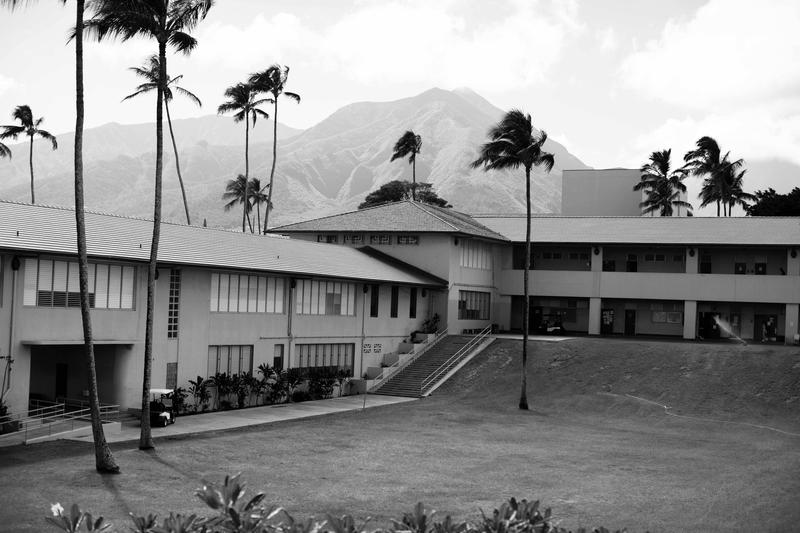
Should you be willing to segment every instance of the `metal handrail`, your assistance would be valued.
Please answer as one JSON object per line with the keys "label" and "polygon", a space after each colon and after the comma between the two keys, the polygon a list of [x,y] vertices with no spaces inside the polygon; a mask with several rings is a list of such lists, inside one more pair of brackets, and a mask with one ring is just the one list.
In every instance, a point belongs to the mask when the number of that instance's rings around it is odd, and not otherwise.
{"label": "metal handrail", "polygon": [[462,358],[485,338],[491,333],[492,326],[490,325],[485,328],[468,342],[425,379],[420,386],[420,394],[423,395],[425,391],[443,375],[453,367]]}
{"label": "metal handrail", "polygon": [[446,328],[435,333],[433,339],[427,340],[423,349],[413,354],[413,356],[402,362],[399,360],[391,365],[382,369],[381,374],[375,378],[375,382],[369,390],[371,392],[375,391],[401,370],[412,363],[438,343],[447,335],[448,329]]}
{"label": "metal handrail", "polygon": [[[44,434],[37,436],[49,436],[54,434],[53,428],[59,428],[69,425],[69,430],[75,429],[76,422],[87,421],[91,421],[91,409],[87,408],[74,411],[63,411],[63,404],[60,405],[62,409],[61,413],[57,413],[44,416],[24,417],[19,419],[19,427],[16,431],[0,435],[0,439],[15,435],[24,434],[24,440],[26,441],[30,438],[28,434],[40,432]],[[100,405],[100,414],[102,422],[112,422],[119,420],[119,405],[107,405]],[[45,428],[47,432],[41,431]]]}

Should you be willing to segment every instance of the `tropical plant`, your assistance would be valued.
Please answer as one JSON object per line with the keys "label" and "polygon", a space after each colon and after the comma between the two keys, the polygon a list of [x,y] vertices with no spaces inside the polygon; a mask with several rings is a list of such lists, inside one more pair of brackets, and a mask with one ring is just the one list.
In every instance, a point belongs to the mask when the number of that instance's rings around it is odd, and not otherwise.
{"label": "tropical plant", "polygon": [[20,105],[15,108],[11,116],[21,124],[17,125],[6,125],[0,126],[4,130],[0,134],[0,139],[5,139],[10,138],[15,140],[21,135],[29,136],[29,163],[31,183],[31,203],[35,205],[34,178],[33,155],[34,137],[37,136],[50,141],[54,150],[58,148],[56,137],[40,127],[44,120],[43,116],[34,120],[31,108],[27,105]]}
{"label": "tropical plant", "polygon": [[171,400],[172,404],[172,408],[178,413],[184,412],[186,407],[185,400],[188,395],[187,391],[181,387],[178,387],[171,392],[166,395],[166,399]]}
{"label": "tropical plant", "polygon": [[[178,152],[169,109],[169,104],[176,92],[188,98],[199,107],[203,106],[200,99],[191,92],[176,83],[182,79],[182,74],[171,78],[167,73],[167,81],[164,90],[164,106],[175,158],[176,171],[182,195],[187,224],[191,225],[190,213],[184,184],[181,172]],[[128,69],[146,81],[138,86],[135,92],[125,97],[123,101],[130,99],[141,94],[157,90],[160,71],[160,67],[157,55],[152,55],[142,67],[132,67]]]}
{"label": "tropical plant", "polygon": [[[224,94],[229,100],[218,106],[218,114],[233,112],[234,123],[245,121],[245,169],[242,198],[245,199],[249,198],[248,190],[249,184],[249,137],[250,121],[254,128],[259,115],[266,119],[270,116],[257,106],[270,101],[266,99],[257,99],[258,93],[250,83],[239,83],[226,89]],[[245,222],[249,220],[249,202],[243,200],[242,231],[245,232]],[[243,176],[239,175],[237,180]],[[252,233],[252,222],[250,226]]]}
{"label": "tropical plant", "polygon": [[753,202],[757,200],[756,196],[743,190],[743,182],[746,170],[739,170],[732,165],[724,167],[722,174],[722,192],[721,196],[723,205],[723,209],[727,216],[732,216],[733,207],[737,205],[741,207],[746,211],[749,206],[749,202]]}
{"label": "tropical plant", "polygon": [[252,206],[256,209],[256,223],[255,227],[258,233],[261,234],[261,204],[265,205],[268,201],[268,195],[263,191],[269,186],[267,185],[262,188],[259,178],[251,178],[248,188]]}
{"label": "tropical plant", "polygon": [[515,169],[523,167],[525,172],[526,188],[526,231],[525,262],[523,279],[524,293],[523,318],[522,378],[519,408],[528,410],[527,393],[527,358],[529,327],[530,288],[529,284],[531,235],[531,171],[534,166],[542,166],[548,172],[553,168],[555,161],[553,154],[544,151],[543,146],[548,138],[544,130],[537,134],[532,123],[531,116],[517,109],[512,109],[488,132],[489,141],[481,146],[479,156],[471,165],[474,168],[482,167],[486,170]]}
{"label": "tropical plant", "polygon": [[286,392],[287,402],[293,398],[296,390],[306,379],[306,377],[304,369],[298,368],[291,368],[282,371],[280,375],[285,387]]}
{"label": "tropical plant", "polygon": [[244,204],[243,211],[247,216],[244,220],[252,233],[254,230],[250,216],[253,206],[251,201],[252,197],[252,190],[249,186],[249,181],[245,175],[240,174],[234,179],[228,180],[225,191],[221,198],[227,202],[223,206],[226,212],[230,210],[237,204]]}
{"label": "tropical plant", "polygon": [[0,159],[3,158],[7,157],[8,159],[12,158],[12,153],[10,149],[5,144],[1,143],[0,144]]}
{"label": "tropical plant", "polygon": [[234,383],[233,377],[224,372],[220,373],[218,372],[209,378],[212,384],[216,388],[215,409],[228,409],[231,405],[229,398],[230,394],[234,391],[233,387]]}
{"label": "tropical plant", "polygon": [[712,203],[717,203],[717,216],[720,216],[721,205],[724,210],[723,214],[727,215],[726,178],[732,172],[738,171],[745,163],[742,159],[730,161],[730,151],[722,155],[721,150],[716,140],[706,135],[697,141],[695,150],[687,152],[684,157],[685,164],[683,168],[695,176],[704,176],[703,184],[699,196],[702,208]]}
{"label": "tropical plant", "polygon": [[447,200],[440,197],[432,188],[432,184],[423,182],[417,183],[415,187],[411,182],[398,180],[393,180],[383,185],[374,191],[370,192],[362,203],[357,207],[360,209],[395,202],[412,199],[412,191],[416,191],[416,200],[420,202],[439,207],[449,208],[452,207]]}
{"label": "tropical plant", "polygon": [[422,145],[421,136],[408,129],[400,138],[396,143],[393,150],[393,154],[390,160],[391,163],[396,159],[408,157],[409,162],[412,166],[412,181],[411,188],[412,200],[416,201],[416,183],[415,166],[416,156],[420,153]]}
{"label": "tropical plant", "polygon": [[269,218],[273,205],[272,198],[274,187],[274,177],[276,165],[277,149],[278,100],[282,94],[298,103],[300,102],[300,96],[293,92],[285,91],[285,86],[288,80],[289,66],[283,68],[277,64],[273,64],[264,71],[255,73],[250,76],[249,81],[259,93],[267,93],[272,96],[266,100],[273,104],[273,154],[270,176],[264,221],[263,232],[267,233]]}
{"label": "tropical plant", "polygon": [[644,190],[647,197],[640,205],[644,215],[658,210],[661,216],[672,216],[675,208],[685,207],[689,213],[692,209],[692,205],[680,199],[682,193],[686,193],[686,187],[683,181],[687,175],[687,170],[683,168],[670,170],[671,149],[660,151],[655,151],[649,156],[650,162],[642,166],[640,170],[641,174],[640,182],[633,186],[634,191]]}
{"label": "tropical plant", "polygon": [[209,385],[209,380],[202,379],[204,378],[198,375],[196,380],[189,380],[189,384],[190,386],[188,390],[194,399],[194,405],[195,411],[205,410],[207,404],[210,399],[210,393],[208,389]]}
{"label": "tropical plant", "polygon": [[353,371],[349,368],[338,368],[335,375],[336,382],[338,386],[338,396],[342,398],[344,391],[345,387],[351,380],[353,376]]}
{"label": "tropical plant", "polygon": [[796,187],[786,194],[779,194],[772,188],[762,191],[759,190],[754,193],[755,199],[754,203],[746,208],[746,212],[748,216],[800,216],[800,187]]}
{"label": "tropical plant", "polygon": [[153,349],[153,324],[155,289],[155,281],[160,233],[163,165],[163,122],[164,92],[167,86],[167,47],[171,46],[174,50],[188,55],[197,45],[197,41],[189,33],[206,15],[213,4],[213,0],[98,0],[95,5],[95,14],[84,24],[88,34],[100,40],[110,37],[125,41],[135,37],[143,37],[155,40],[158,46],[158,62],[160,69],[157,89],[156,108],[156,154],[154,194],[153,227],[148,273],[141,419],[139,449],[154,449],[150,424],[149,392],[151,380]]}
{"label": "tropical plant", "polygon": [[[85,0],[76,0],[74,36],[75,44],[76,118],[74,141],[74,185],[76,232],[76,245],[78,254],[80,303],[84,341],[84,352],[86,360],[88,397],[95,457],[96,471],[103,473],[116,473],[120,470],[114,459],[105,437],[100,411],[90,309],[88,282],[88,260],[85,229],[83,165],[84,102],[83,51],[83,38],[85,7]],[[22,0],[0,0],[0,5],[10,6],[13,10]]]}

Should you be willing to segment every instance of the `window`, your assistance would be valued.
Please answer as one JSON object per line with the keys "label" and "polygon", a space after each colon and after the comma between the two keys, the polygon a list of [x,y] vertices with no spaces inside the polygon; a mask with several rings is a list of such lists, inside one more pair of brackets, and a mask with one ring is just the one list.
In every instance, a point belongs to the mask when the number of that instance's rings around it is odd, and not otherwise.
{"label": "window", "polygon": [[470,268],[485,270],[491,270],[492,266],[491,248],[488,244],[478,241],[463,238],[461,246],[460,266]]}
{"label": "window", "polygon": [[[27,306],[48,307],[80,307],[80,299],[78,262],[27,258],[24,267],[24,285],[23,304]],[[112,264],[90,263],[88,271],[89,304],[91,308],[106,309],[134,309],[135,267]]]}
{"label": "window", "polygon": [[602,267],[603,271],[610,272],[612,272],[616,270],[615,265],[615,260],[611,259],[605,259],[604,258]]}
{"label": "window", "polygon": [[490,293],[473,291],[459,291],[459,299],[458,306],[459,314],[458,319],[477,320],[488,320],[490,316]]}
{"label": "window", "polygon": [[276,372],[280,372],[284,367],[284,344],[275,344],[274,346],[273,367]]}
{"label": "window", "polygon": [[177,369],[178,365],[177,361],[172,363],[166,363],[166,379],[165,388],[173,390],[177,389]]}
{"label": "window", "polygon": [[399,235],[397,238],[398,245],[419,245],[419,239],[418,235]]}
{"label": "window", "polygon": [[352,283],[310,280],[298,280],[296,292],[296,313],[307,315],[355,316],[355,301],[356,285]]}
{"label": "window", "polygon": [[297,344],[298,363],[298,367],[303,368],[319,368],[348,369],[353,370],[354,351],[355,345],[352,343],[340,343],[338,344]]}
{"label": "window", "polygon": [[360,234],[354,234],[352,235],[344,235],[343,240],[344,243],[347,244],[359,245],[364,243],[364,236]]}
{"label": "window", "polygon": [[390,235],[386,234],[378,234],[370,236],[370,245],[387,245],[391,243]]}
{"label": "window", "polygon": [[579,260],[580,254],[576,252],[571,252],[568,254],[569,260]]}
{"label": "window", "polygon": [[379,300],[380,286],[377,284],[372,284],[370,292],[370,317],[379,317]]}
{"label": "window", "polygon": [[559,259],[559,261],[562,257],[562,256],[561,252],[554,252],[552,253],[552,257],[555,261],[555,259]]}
{"label": "window", "polygon": [[655,261],[658,262],[665,262],[666,260],[666,259],[664,254],[655,254]]}
{"label": "window", "polygon": [[334,244],[338,242],[338,236],[335,234],[319,234],[317,237],[317,242],[324,243],[332,243]]}
{"label": "window", "polygon": [[655,261],[655,255],[651,253],[649,253],[644,255],[644,261],[647,262],[651,262]]}
{"label": "window", "polygon": [[229,375],[252,372],[253,354],[253,345],[210,345],[208,351],[208,365],[207,372],[209,377],[213,376],[218,373],[225,373]]}
{"label": "window", "polygon": [[178,338],[179,309],[181,275],[181,271],[177,269],[171,269],[170,274],[168,313],[167,338]]}
{"label": "window", "polygon": [[684,255],[682,254],[677,254],[673,255],[673,261],[676,262],[683,262],[684,260]]}
{"label": "window", "polygon": [[211,276],[210,303],[210,311],[215,312],[248,313],[283,313],[284,297],[284,278],[262,276],[243,274],[231,274],[214,272]]}
{"label": "window", "polygon": [[712,273],[712,264],[710,255],[702,255],[701,260],[699,266],[699,272],[703,274],[708,274]]}
{"label": "window", "polygon": [[755,264],[755,274],[758,275],[766,275],[767,265],[765,262],[758,262],[756,263]]}
{"label": "window", "polygon": [[589,259],[589,254],[587,253],[580,253],[580,260],[583,261],[588,261]]}
{"label": "window", "polygon": [[397,318],[398,314],[399,294],[399,286],[392,286],[391,289],[390,315],[391,318]]}
{"label": "window", "polygon": [[636,254],[627,254],[626,269],[627,272],[638,272],[638,258]]}
{"label": "window", "polygon": [[543,252],[542,255],[542,259],[552,259],[553,257],[553,256],[552,252]]}
{"label": "window", "polygon": [[416,319],[417,311],[417,287],[412,287],[410,291],[410,305],[409,318]]}
{"label": "window", "polygon": [[746,263],[740,262],[736,262],[735,265],[735,274],[740,275],[746,274]]}

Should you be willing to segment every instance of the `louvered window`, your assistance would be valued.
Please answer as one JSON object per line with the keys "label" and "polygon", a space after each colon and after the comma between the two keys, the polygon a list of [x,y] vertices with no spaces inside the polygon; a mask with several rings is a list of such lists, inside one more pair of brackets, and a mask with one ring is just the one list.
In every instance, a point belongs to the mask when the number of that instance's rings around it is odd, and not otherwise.
{"label": "louvered window", "polygon": [[[24,289],[23,302],[26,306],[49,307],[80,307],[79,271],[77,262],[31,258],[26,258],[24,269]],[[88,268],[89,307],[101,309],[133,309],[135,301],[134,293],[135,287],[135,267],[117,264],[89,263]]]}

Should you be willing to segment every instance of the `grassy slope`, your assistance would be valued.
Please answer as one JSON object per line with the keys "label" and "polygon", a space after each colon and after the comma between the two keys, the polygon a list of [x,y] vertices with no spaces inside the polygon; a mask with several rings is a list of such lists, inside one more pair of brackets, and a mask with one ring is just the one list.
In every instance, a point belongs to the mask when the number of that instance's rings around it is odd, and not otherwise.
{"label": "grassy slope", "polygon": [[530,412],[517,411],[519,342],[501,340],[472,362],[433,397],[420,402],[201,437],[161,441],[154,455],[126,447],[115,450],[124,474],[102,478],[93,473],[90,449],[79,444],[52,444],[0,451],[0,474],[6,482],[0,492],[0,529],[39,531],[49,503],[78,501],[123,523],[127,511],[203,511],[190,494],[204,477],[215,481],[227,473],[242,471],[251,485],[267,492],[268,499],[293,511],[348,513],[382,519],[398,516],[420,499],[435,509],[462,517],[474,517],[480,507],[487,510],[509,496],[542,498],[569,527],[602,524],[637,531],[673,531],[682,526],[711,532],[752,519],[769,531],[791,530],[800,520],[797,495],[800,490],[800,438],[742,425],[665,417],[663,409],[623,396],[628,393],[669,404],[682,413],[769,425],[800,433],[797,403],[800,357],[798,349],[581,339],[559,343],[534,343]]}

